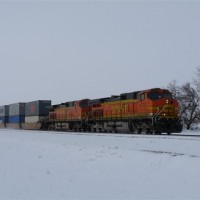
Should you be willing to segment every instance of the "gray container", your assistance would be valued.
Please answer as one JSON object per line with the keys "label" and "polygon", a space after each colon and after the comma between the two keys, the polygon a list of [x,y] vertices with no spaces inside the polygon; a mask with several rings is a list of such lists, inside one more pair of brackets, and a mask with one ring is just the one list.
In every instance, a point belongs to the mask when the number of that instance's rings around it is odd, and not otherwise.
{"label": "gray container", "polygon": [[9,116],[24,116],[25,114],[25,103],[23,103],[19,102],[21,103],[10,104],[9,107]]}
{"label": "gray container", "polygon": [[47,116],[49,112],[49,108],[51,107],[51,101],[49,100],[36,100],[38,101],[29,102],[25,104],[25,116]]}
{"label": "gray container", "polygon": [[9,115],[9,106],[7,105],[3,105],[5,106],[0,106],[0,117],[4,117]]}

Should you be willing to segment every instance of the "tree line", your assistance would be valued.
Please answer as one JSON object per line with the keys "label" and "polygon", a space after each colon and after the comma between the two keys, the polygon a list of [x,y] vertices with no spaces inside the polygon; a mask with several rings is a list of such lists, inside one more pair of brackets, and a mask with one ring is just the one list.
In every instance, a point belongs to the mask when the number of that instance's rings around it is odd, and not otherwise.
{"label": "tree line", "polygon": [[200,123],[200,67],[198,67],[195,72],[195,76],[192,81],[193,82],[186,82],[186,83],[182,85],[178,85],[175,79],[168,84],[167,88],[172,92],[173,98],[175,98],[179,103],[179,114],[182,121],[186,128],[187,130],[192,129],[196,127],[196,125]]}

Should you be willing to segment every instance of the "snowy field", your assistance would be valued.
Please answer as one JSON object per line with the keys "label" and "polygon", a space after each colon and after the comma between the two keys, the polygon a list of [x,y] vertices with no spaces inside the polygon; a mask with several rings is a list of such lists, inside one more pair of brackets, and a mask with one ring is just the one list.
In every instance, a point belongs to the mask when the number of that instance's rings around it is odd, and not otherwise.
{"label": "snowy field", "polygon": [[[200,137],[182,137],[162,135],[164,136],[108,134],[92,134],[64,133],[33,131],[12,130],[0,129],[0,199],[200,199]],[[200,135],[200,132],[185,132],[185,134],[195,134]]]}

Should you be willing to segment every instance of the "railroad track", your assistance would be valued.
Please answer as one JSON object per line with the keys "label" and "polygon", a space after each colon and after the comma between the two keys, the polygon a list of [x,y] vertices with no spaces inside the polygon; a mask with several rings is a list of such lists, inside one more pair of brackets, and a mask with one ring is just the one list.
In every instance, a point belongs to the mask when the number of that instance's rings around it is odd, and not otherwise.
{"label": "railroad track", "polygon": [[188,138],[190,137],[200,139],[200,133],[199,131],[199,135],[195,134],[189,134],[173,133],[169,135],[167,134],[149,134],[143,133],[139,134],[127,133],[116,133],[96,132],[83,132],[65,131],[51,131],[45,130],[45,132],[49,132],[57,134],[64,134],[81,135],[98,136],[106,136],[115,137],[119,137],[140,138],[173,138],[173,137]]}
{"label": "railroad track", "polygon": [[[199,135],[195,134],[189,134],[173,133],[169,135],[167,134],[158,134],[160,135],[154,134],[149,134],[143,133],[139,134],[127,133],[117,133],[95,132],[83,132],[65,131],[59,131],[41,130],[21,130],[23,129],[19,130],[24,132],[27,131],[43,132],[48,132],[52,134],[62,134],[79,135],[96,136],[113,137],[120,137],[137,138],[163,138],[167,139],[178,138],[187,139],[191,138],[195,139],[195,138],[200,140],[200,133],[199,131]],[[6,130],[11,130],[9,129],[3,129]]]}

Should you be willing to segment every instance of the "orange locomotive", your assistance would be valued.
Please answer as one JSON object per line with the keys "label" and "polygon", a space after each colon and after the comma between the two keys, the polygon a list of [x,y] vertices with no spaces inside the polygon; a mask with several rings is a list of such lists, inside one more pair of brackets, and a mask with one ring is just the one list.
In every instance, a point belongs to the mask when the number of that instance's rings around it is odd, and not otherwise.
{"label": "orange locomotive", "polygon": [[86,128],[89,128],[84,124],[85,122],[86,117],[91,111],[91,106],[88,106],[88,99],[84,99],[86,100],[75,101],[63,103],[59,105],[55,105],[50,108],[49,113],[48,129],[53,130],[73,130],[77,131],[77,130],[81,131],[82,129],[86,130]]}
{"label": "orange locomotive", "polygon": [[95,122],[93,126],[94,130],[99,128],[105,130],[112,132],[123,132],[125,131],[141,133],[141,132],[152,133],[162,133],[181,132],[182,126],[178,114],[178,102],[174,99],[169,91],[164,89],[155,88],[153,89],[122,94],[119,96],[113,96],[110,98],[96,100],[91,100],[92,108],[92,118]]}
{"label": "orange locomotive", "polygon": [[132,132],[138,133],[145,132],[149,134],[153,133],[158,134],[163,133],[182,132],[182,125],[179,119],[178,112],[178,102],[174,99],[169,91],[164,89],[156,88],[142,91],[138,91],[130,93],[125,93],[118,96],[113,96],[105,98],[90,100],[86,99],[80,101],[68,102],[64,104],[53,106],[49,113],[49,129],[60,129],[86,131],[99,132],[103,131],[110,132]]}

